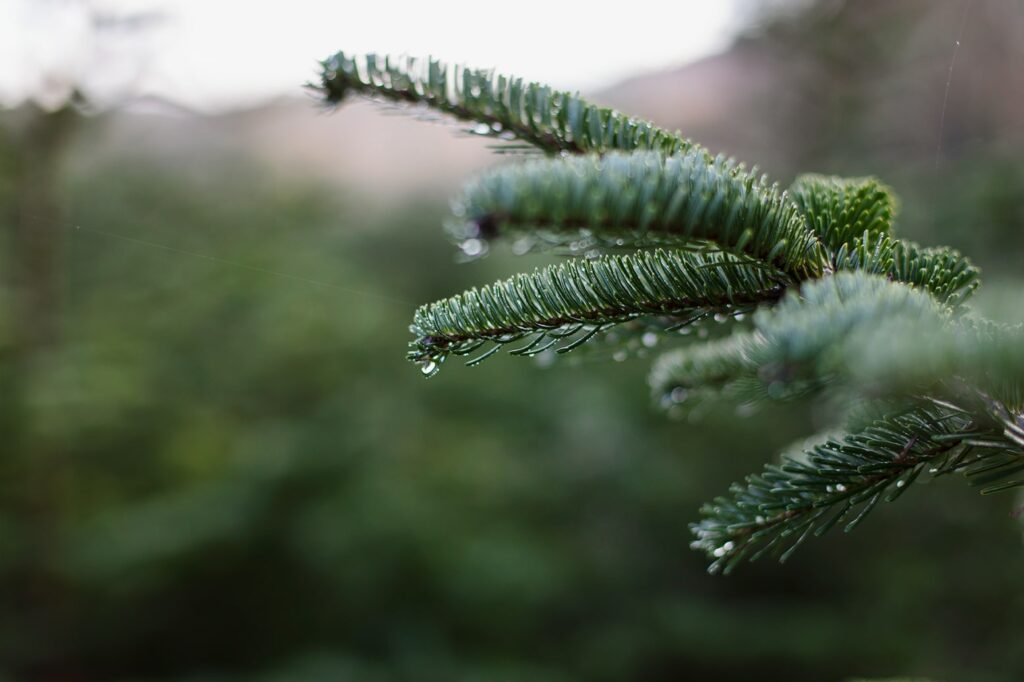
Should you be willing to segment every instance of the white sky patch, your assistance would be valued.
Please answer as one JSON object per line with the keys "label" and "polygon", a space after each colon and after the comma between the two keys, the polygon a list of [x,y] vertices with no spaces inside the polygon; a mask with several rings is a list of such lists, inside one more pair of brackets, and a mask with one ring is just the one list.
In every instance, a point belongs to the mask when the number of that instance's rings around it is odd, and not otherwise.
{"label": "white sky patch", "polygon": [[[595,89],[638,72],[680,65],[726,48],[736,28],[737,0],[697,1],[632,0],[624,5],[590,2],[535,0],[500,3],[477,0],[360,2],[348,0],[290,0],[283,2],[203,0],[0,0],[0,107],[12,107],[30,98],[48,107],[57,106],[74,86],[102,107],[123,100],[129,94],[157,96],[188,107],[207,110],[250,105],[272,97],[302,94],[302,84],[316,77],[317,62],[340,49],[353,52],[428,54],[477,67],[489,67],[569,89]],[[158,13],[160,18],[133,29],[95,27],[96,12],[111,14],[127,12]]]}

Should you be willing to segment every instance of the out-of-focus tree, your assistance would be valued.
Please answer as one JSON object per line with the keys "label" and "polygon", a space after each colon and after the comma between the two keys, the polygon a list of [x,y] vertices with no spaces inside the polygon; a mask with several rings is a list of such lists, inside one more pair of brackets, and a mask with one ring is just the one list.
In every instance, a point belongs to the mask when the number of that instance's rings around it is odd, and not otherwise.
{"label": "out-of-focus tree", "polygon": [[94,0],[3,0],[0,5],[0,133],[3,146],[12,160],[11,211],[5,237],[9,262],[6,267],[21,315],[16,331],[22,350],[48,344],[55,339],[61,287],[60,268],[66,226],[63,222],[59,189],[62,160],[79,121],[78,113],[99,112],[131,97],[145,70],[147,48],[140,39],[159,17],[151,12],[125,12],[113,3]]}
{"label": "out-of-focus tree", "polygon": [[0,0],[0,156],[6,161],[0,171],[0,249],[5,301],[15,312],[6,322],[9,332],[0,343],[0,405],[0,437],[5,442],[4,477],[18,482],[21,493],[11,502],[26,530],[22,572],[11,583],[19,595],[20,606],[42,622],[59,623],[65,602],[63,583],[51,574],[67,476],[62,453],[50,439],[38,437],[48,430],[28,406],[48,356],[59,342],[63,296],[66,288],[66,249],[71,227],[66,221],[63,189],[65,159],[86,114],[97,114],[131,97],[144,71],[146,48],[140,39],[159,17],[151,12],[125,12],[113,3],[89,0]]}

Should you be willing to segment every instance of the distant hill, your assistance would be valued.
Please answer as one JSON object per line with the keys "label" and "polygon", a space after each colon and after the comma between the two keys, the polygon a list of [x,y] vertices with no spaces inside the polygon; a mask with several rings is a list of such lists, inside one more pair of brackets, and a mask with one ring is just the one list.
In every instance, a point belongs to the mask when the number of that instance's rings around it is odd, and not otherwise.
{"label": "distant hill", "polygon": [[[1024,4],[1002,0],[976,0],[964,23],[961,3],[937,3],[920,0],[865,0],[843,4],[839,13],[814,12],[774,24],[738,41],[729,51],[677,69],[640,75],[594,95],[592,99],[679,131],[714,150],[759,163],[781,181],[800,168],[858,173],[879,165],[929,163],[936,157],[947,80],[949,89],[942,134],[942,155],[954,157],[990,145],[1024,148]],[[352,187],[377,191],[386,184],[395,191],[453,191],[471,171],[501,161],[482,139],[453,140],[459,129],[451,124],[426,125],[408,115],[383,115],[380,106],[358,101],[330,114],[310,99],[281,100],[253,110],[203,117],[151,105],[114,113],[85,144],[95,161],[126,152],[191,163],[210,155],[253,156],[285,174],[311,174]],[[952,79],[948,69],[957,49]],[[961,46],[953,45],[962,31]]]}
{"label": "distant hill", "polygon": [[310,99],[280,99],[255,109],[204,116],[173,110],[161,105],[129,108],[97,122],[98,130],[85,141],[79,157],[96,164],[128,156],[158,158],[161,162],[193,167],[207,160],[230,158],[254,160],[283,175],[311,175],[352,188],[378,190],[387,186],[399,192],[457,187],[469,171],[496,161],[483,139],[453,140],[459,128],[441,124],[429,125],[405,115],[386,115],[378,105],[356,101],[335,112],[326,111]]}
{"label": "distant hill", "polygon": [[991,148],[1024,149],[1024,2],[1000,0],[976,0],[970,4],[924,0],[859,0],[855,2],[820,2],[817,9],[771,23],[739,41],[727,52],[678,69],[638,76],[600,94],[612,105],[681,131],[712,149],[760,163],[777,175],[825,163],[838,165],[840,171],[856,171],[841,164],[871,161],[864,165],[933,164],[941,137],[941,157],[952,159]]}

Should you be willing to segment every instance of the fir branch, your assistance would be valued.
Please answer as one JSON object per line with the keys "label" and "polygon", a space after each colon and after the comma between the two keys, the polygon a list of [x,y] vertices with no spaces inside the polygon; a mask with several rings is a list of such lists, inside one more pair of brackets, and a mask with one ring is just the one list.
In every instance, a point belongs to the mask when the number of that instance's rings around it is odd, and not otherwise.
{"label": "fir branch", "polygon": [[[879,277],[843,272],[829,279],[805,284],[799,292],[792,291],[773,310],[756,313],[752,332],[737,332],[725,339],[674,350],[659,357],[649,379],[657,401],[667,409],[692,411],[710,400],[751,403],[793,398],[826,388],[848,400],[858,396],[874,400],[929,396],[954,404],[966,404],[977,419],[1000,425],[1009,435],[1024,427],[1017,423],[1024,404],[1024,329],[966,317],[957,318],[924,293]],[[1001,415],[997,420],[985,414],[995,410]]]}
{"label": "fir branch", "polygon": [[469,226],[459,237],[489,238],[531,230],[565,234],[572,240],[585,230],[601,236],[626,240],[711,240],[724,249],[745,253],[770,263],[798,278],[821,276],[825,262],[823,250],[794,205],[763,179],[734,161],[720,157],[709,161],[700,151],[666,157],[656,153],[640,152],[631,154],[611,153],[602,157],[583,156],[531,161],[495,169],[470,184],[455,205],[456,216]]}
{"label": "fir branch", "polygon": [[873,239],[891,234],[893,220],[898,210],[895,196],[890,189],[874,178],[845,178],[812,174],[806,174],[797,178],[789,191],[790,197],[800,209],[811,228],[828,248],[836,249],[867,233]]}
{"label": "fir branch", "polygon": [[828,278],[804,283],[798,290],[792,289],[775,308],[759,310],[755,315],[753,332],[735,332],[731,338],[674,350],[662,355],[651,370],[650,383],[659,402],[668,406],[676,402],[668,399],[680,389],[689,392],[701,386],[705,397],[711,392],[723,392],[727,398],[745,401],[788,398],[804,394],[829,382],[861,380],[860,356],[871,358],[886,351],[884,331],[866,341],[862,333],[888,329],[888,324],[894,321],[915,329],[913,340],[920,344],[921,329],[941,331],[945,314],[932,298],[924,293],[879,277],[861,273],[840,273]]}
{"label": "fir branch", "polygon": [[844,379],[862,392],[874,395],[901,393],[920,393],[953,400],[978,391],[1011,410],[1024,409],[1024,327],[1012,327],[970,317],[957,318],[905,319],[894,317],[872,325],[865,325],[849,334],[844,343],[845,356]]}
{"label": "fir branch", "polygon": [[488,355],[505,344],[526,339],[515,354],[533,355],[560,343],[563,352],[622,322],[645,316],[672,316],[682,322],[715,311],[729,311],[779,299],[789,278],[782,273],[764,266],[749,267],[749,259],[714,252],[706,253],[656,250],[624,256],[607,256],[595,259],[576,259],[508,279],[421,307],[415,314],[412,329],[417,338],[411,345],[409,359],[422,364],[426,373],[433,373],[448,355],[467,355],[492,342]]}
{"label": "fir branch", "polygon": [[956,250],[945,247],[937,247],[923,248],[913,242],[901,241],[895,244],[893,252],[893,265],[889,273],[892,279],[926,289],[941,302],[951,306],[959,306],[970,297],[980,284],[978,268]]}
{"label": "fir branch", "polygon": [[926,290],[939,301],[953,307],[961,306],[974,292],[980,284],[978,268],[956,250],[948,248],[923,248],[912,242],[866,233],[843,244],[831,254],[832,268],[837,271],[849,270],[885,275],[892,280],[909,284]]}
{"label": "fir branch", "polygon": [[892,235],[893,221],[898,210],[898,201],[891,189],[874,178],[845,178],[807,173],[797,178],[789,191],[789,196],[802,212],[809,226],[831,253],[833,270],[857,270],[887,275],[892,279],[926,289],[940,301],[954,306],[963,303],[978,286],[978,270],[957,251],[947,248],[923,248],[912,242],[895,239]]}
{"label": "fir branch", "polygon": [[696,391],[718,392],[738,380],[756,375],[757,367],[757,358],[762,352],[763,337],[756,333],[734,332],[727,337],[713,341],[692,344],[661,355],[653,365],[649,378],[649,382],[657,398],[666,406],[679,403]]}
{"label": "fir branch", "polygon": [[810,388],[793,382],[766,384],[758,375],[758,358],[764,354],[764,338],[755,332],[735,331],[727,337],[712,341],[691,344],[662,354],[653,365],[648,379],[657,405],[675,417],[684,414],[697,416],[712,406],[724,404],[738,404],[751,408],[768,399],[782,399],[778,389],[784,387],[788,398]]}
{"label": "fir branch", "polygon": [[611,150],[653,150],[667,155],[699,148],[691,141],[648,123],[590,103],[576,95],[488,70],[471,69],[432,59],[423,60],[410,57],[383,57],[373,54],[361,56],[339,52],[323,62],[319,91],[327,103],[336,104],[352,93],[392,102],[425,106],[460,120],[478,124],[470,130],[475,134],[528,143],[549,154],[594,152],[601,153]]}
{"label": "fir branch", "polygon": [[[795,455],[784,456],[780,465],[766,465],[764,472],[730,488],[731,497],[719,497],[700,511],[706,518],[690,527],[697,538],[692,547],[704,551],[711,561],[709,572],[728,572],[744,559],[754,560],[769,552],[784,560],[811,535],[819,536],[842,521],[847,532],[857,526],[880,500],[893,501],[908,488],[926,468],[936,475],[962,470],[979,477],[985,469],[995,476],[988,483],[1020,471],[1024,454],[997,431],[975,423],[970,416],[955,410],[922,407],[876,421],[859,432],[830,438]],[[996,452],[978,453],[979,444]]]}
{"label": "fir branch", "polygon": [[632,251],[593,259],[575,259],[423,306],[415,314],[410,356],[429,375],[450,355],[481,353],[470,365],[517,341],[517,355],[571,350],[616,326],[630,345],[642,334],[756,309],[751,330],[668,353],[656,364],[650,382],[665,406],[692,405],[720,398],[743,402],[788,398],[827,389],[856,405],[859,423],[731,489],[734,495],[705,507],[695,546],[710,554],[713,570],[728,570],[743,558],[776,551],[784,559],[805,539],[845,520],[850,530],[882,499],[895,499],[927,466],[935,476],[959,471],[986,493],[1024,485],[1024,331],[962,315],[961,306],[978,286],[978,270],[955,250],[922,248],[891,235],[897,204],[891,191],[875,179],[801,175],[787,195],[732,160],[715,158],[685,138],[540,84],[429,60],[338,54],[324,62],[320,94],[333,105],[351,93],[435,111],[474,124],[473,133],[536,147],[554,157],[485,173],[455,204],[452,230],[468,255],[485,252],[487,240],[514,235],[518,252],[538,246],[569,247],[570,253]]}

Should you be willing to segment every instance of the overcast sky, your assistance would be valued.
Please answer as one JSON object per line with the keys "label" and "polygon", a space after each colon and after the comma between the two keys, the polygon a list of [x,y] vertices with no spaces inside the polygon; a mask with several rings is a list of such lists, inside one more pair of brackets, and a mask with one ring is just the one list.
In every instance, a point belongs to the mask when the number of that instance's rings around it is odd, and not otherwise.
{"label": "overcast sky", "polygon": [[[301,93],[301,84],[314,76],[317,61],[340,49],[358,52],[429,54],[475,66],[490,67],[567,88],[595,89],[636,72],[682,64],[725,48],[734,31],[737,0],[631,0],[625,3],[530,0],[508,2],[395,0],[385,1],[319,0],[0,0],[0,106],[15,106],[29,97],[54,107],[75,85],[103,104],[119,101],[129,94],[156,95],[190,107],[207,110],[250,105],[269,97]],[[134,12],[156,18],[138,23],[130,30],[93,28],[97,11],[104,15]]]}

